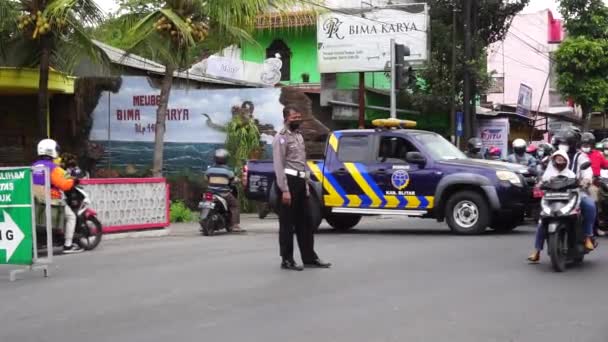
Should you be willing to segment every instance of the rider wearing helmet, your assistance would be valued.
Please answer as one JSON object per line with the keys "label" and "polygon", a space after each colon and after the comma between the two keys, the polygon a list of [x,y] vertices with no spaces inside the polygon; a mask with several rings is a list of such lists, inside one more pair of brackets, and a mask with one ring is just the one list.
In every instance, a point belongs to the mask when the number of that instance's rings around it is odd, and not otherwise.
{"label": "rider wearing helmet", "polygon": [[482,146],[482,142],[480,138],[474,137],[468,140],[466,153],[467,157],[475,159],[485,159],[482,153],[481,154]]}
{"label": "rider wearing helmet", "polygon": [[536,159],[530,155],[526,153],[526,149],[527,145],[525,140],[521,139],[515,139],[512,144],[513,152],[512,154],[508,156],[507,160],[508,162],[523,165],[528,167],[532,167],[536,166]]}
{"label": "rider wearing helmet", "polygon": [[491,146],[488,151],[488,159],[493,160],[500,160],[501,158],[502,153],[501,149],[495,146]]}
{"label": "rider wearing helmet", "polygon": [[581,141],[581,152],[586,153],[591,163],[591,167],[594,177],[599,177],[602,168],[608,168],[608,161],[604,157],[602,153],[594,148],[596,139],[594,135],[590,132],[586,132],[582,134]]}
{"label": "rider wearing helmet", "polygon": [[215,165],[209,167],[205,173],[208,181],[208,190],[224,198],[228,205],[231,215],[230,222],[231,232],[244,232],[240,227],[240,205],[238,200],[232,193],[232,189],[231,185],[236,181],[235,173],[226,165],[229,157],[229,152],[225,149],[221,148],[221,149],[216,150],[214,155]]}
{"label": "rider wearing helmet", "polygon": [[[557,155],[567,156],[567,167],[574,175],[579,177],[579,183],[582,188],[587,191],[581,198],[580,206],[583,218],[583,225],[584,231],[587,237],[585,241],[585,249],[592,251],[595,247],[593,240],[593,230],[597,213],[595,202],[589,195],[588,190],[593,181],[593,173],[590,167],[580,171],[580,166],[589,160],[588,156],[583,152],[577,150],[576,146],[578,146],[581,135],[574,129],[568,129],[563,136],[558,138],[558,151],[553,154],[552,161],[543,175],[542,182],[547,181],[559,174],[563,167],[562,163],[556,163],[554,162]],[[536,235],[535,252],[528,257],[528,260],[532,262],[538,262],[544,239],[544,231],[538,225]]]}
{"label": "rider wearing helmet", "polygon": [[551,157],[555,150],[553,146],[547,143],[541,143],[538,148],[537,150],[536,157],[540,167],[542,171],[546,170],[547,167]]}
{"label": "rider wearing helmet", "polygon": [[[38,158],[33,164],[34,167],[46,167],[49,171],[52,205],[59,205],[64,207],[65,223],[65,240],[63,250],[64,253],[75,253],[83,251],[78,245],[72,242],[75,231],[77,219],[76,215],[70,207],[64,202],[64,192],[70,190],[77,184],[77,180],[71,179],[65,170],[60,167],[54,160],[58,159],[59,155],[59,146],[53,139],[45,139],[40,141],[37,147]],[[34,170],[33,175],[33,188],[35,196],[40,202],[44,202],[45,198],[44,194],[45,178],[45,172],[41,170]]]}

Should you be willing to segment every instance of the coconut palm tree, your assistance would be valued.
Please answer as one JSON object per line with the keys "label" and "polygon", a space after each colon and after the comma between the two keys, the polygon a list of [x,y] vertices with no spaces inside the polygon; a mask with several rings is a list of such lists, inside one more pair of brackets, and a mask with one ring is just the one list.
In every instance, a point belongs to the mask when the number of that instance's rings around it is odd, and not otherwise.
{"label": "coconut palm tree", "polygon": [[103,15],[94,0],[2,0],[0,6],[0,36],[3,40],[0,44],[0,64],[9,66],[24,67],[39,67],[38,112],[38,119],[41,128],[40,137],[46,137],[46,120],[48,109],[48,80],[50,68],[69,73],[85,58],[103,65],[109,65],[109,59],[101,49],[95,45],[86,32],[86,28],[97,24],[103,19]]}
{"label": "coconut palm tree", "polygon": [[137,21],[133,21],[133,15],[125,17],[124,25],[131,26],[130,32],[127,37],[130,52],[136,52],[149,56],[164,64],[166,69],[161,85],[160,101],[156,115],[156,125],[153,170],[155,176],[162,176],[164,138],[165,130],[165,117],[171,90],[174,71],[188,70],[197,59],[197,51],[216,52],[227,46],[244,41],[254,42],[249,33],[253,31],[257,16],[272,8],[281,9],[296,3],[296,0],[165,0],[162,7],[144,10],[135,14],[139,17]]}

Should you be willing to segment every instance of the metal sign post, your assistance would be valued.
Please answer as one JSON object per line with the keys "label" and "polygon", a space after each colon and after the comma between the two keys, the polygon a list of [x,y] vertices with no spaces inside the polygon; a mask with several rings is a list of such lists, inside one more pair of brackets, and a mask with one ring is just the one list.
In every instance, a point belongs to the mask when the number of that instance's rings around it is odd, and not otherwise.
{"label": "metal sign post", "polygon": [[390,118],[396,118],[396,83],[395,85],[396,79],[396,72],[395,43],[395,39],[390,39],[390,55],[391,53],[390,60],[391,69],[390,71],[391,79],[390,84],[391,82],[390,91]]}
{"label": "metal sign post", "polygon": [[[34,200],[32,188],[32,167],[14,167],[12,168],[0,168],[0,264],[21,265],[27,265],[28,269],[18,269],[10,272],[10,280],[14,282],[17,274],[29,270],[40,269],[44,271],[44,275],[48,277],[48,264],[52,258],[52,247],[49,251],[49,257],[40,265],[41,260],[38,258],[36,238],[36,229],[34,213]],[[44,172],[46,180],[45,194],[48,199],[46,211],[47,219],[47,240],[52,245],[50,210],[50,187],[49,172],[39,168],[39,170]]]}

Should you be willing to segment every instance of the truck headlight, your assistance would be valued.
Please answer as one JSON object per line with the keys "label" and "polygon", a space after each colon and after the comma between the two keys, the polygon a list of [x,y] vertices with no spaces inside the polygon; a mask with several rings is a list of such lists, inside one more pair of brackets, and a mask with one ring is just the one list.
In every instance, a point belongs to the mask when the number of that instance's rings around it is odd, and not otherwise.
{"label": "truck headlight", "polygon": [[517,186],[521,186],[522,184],[520,177],[515,173],[510,171],[496,171],[496,175],[498,179],[502,181],[506,181],[512,184]]}

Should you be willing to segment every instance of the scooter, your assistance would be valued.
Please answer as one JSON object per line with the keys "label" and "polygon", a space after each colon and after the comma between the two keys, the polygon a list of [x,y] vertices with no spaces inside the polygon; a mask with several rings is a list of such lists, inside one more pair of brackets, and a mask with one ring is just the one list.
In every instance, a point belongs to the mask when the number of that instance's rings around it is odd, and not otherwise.
{"label": "scooter", "polygon": [[[102,239],[103,234],[101,222],[98,220],[96,211],[90,207],[91,202],[89,197],[82,187],[76,185],[73,189],[65,193],[67,205],[76,213],[77,219],[75,233],[72,240],[85,250],[93,250],[98,246]],[[56,206],[52,205],[53,217],[52,230],[53,246],[58,247],[63,246],[65,238],[64,235],[65,219],[63,206]],[[46,247],[46,227],[43,219],[39,219],[37,226],[37,242],[40,249]],[[44,204],[37,203],[36,208],[38,217],[44,217]]]}
{"label": "scooter", "polygon": [[[544,192],[544,196],[541,202],[541,229],[544,229],[548,247],[547,251],[550,257],[553,269],[557,272],[565,272],[567,264],[579,264],[583,262],[585,255],[589,252],[585,249],[584,242],[586,237],[583,228],[583,217],[580,208],[581,199],[583,192],[579,185],[578,179],[559,176],[543,184],[541,188]],[[591,165],[587,162],[580,166],[582,171],[586,169]]]}
{"label": "scooter", "polygon": [[[228,232],[232,232],[230,221],[231,214],[226,200],[221,195],[211,192],[206,192],[203,196],[202,200],[199,204],[199,208],[201,211],[199,222],[200,226],[200,232],[205,236],[212,236],[216,232],[224,229]],[[231,191],[234,196],[238,199],[238,192],[235,186],[231,186],[232,190]]]}

